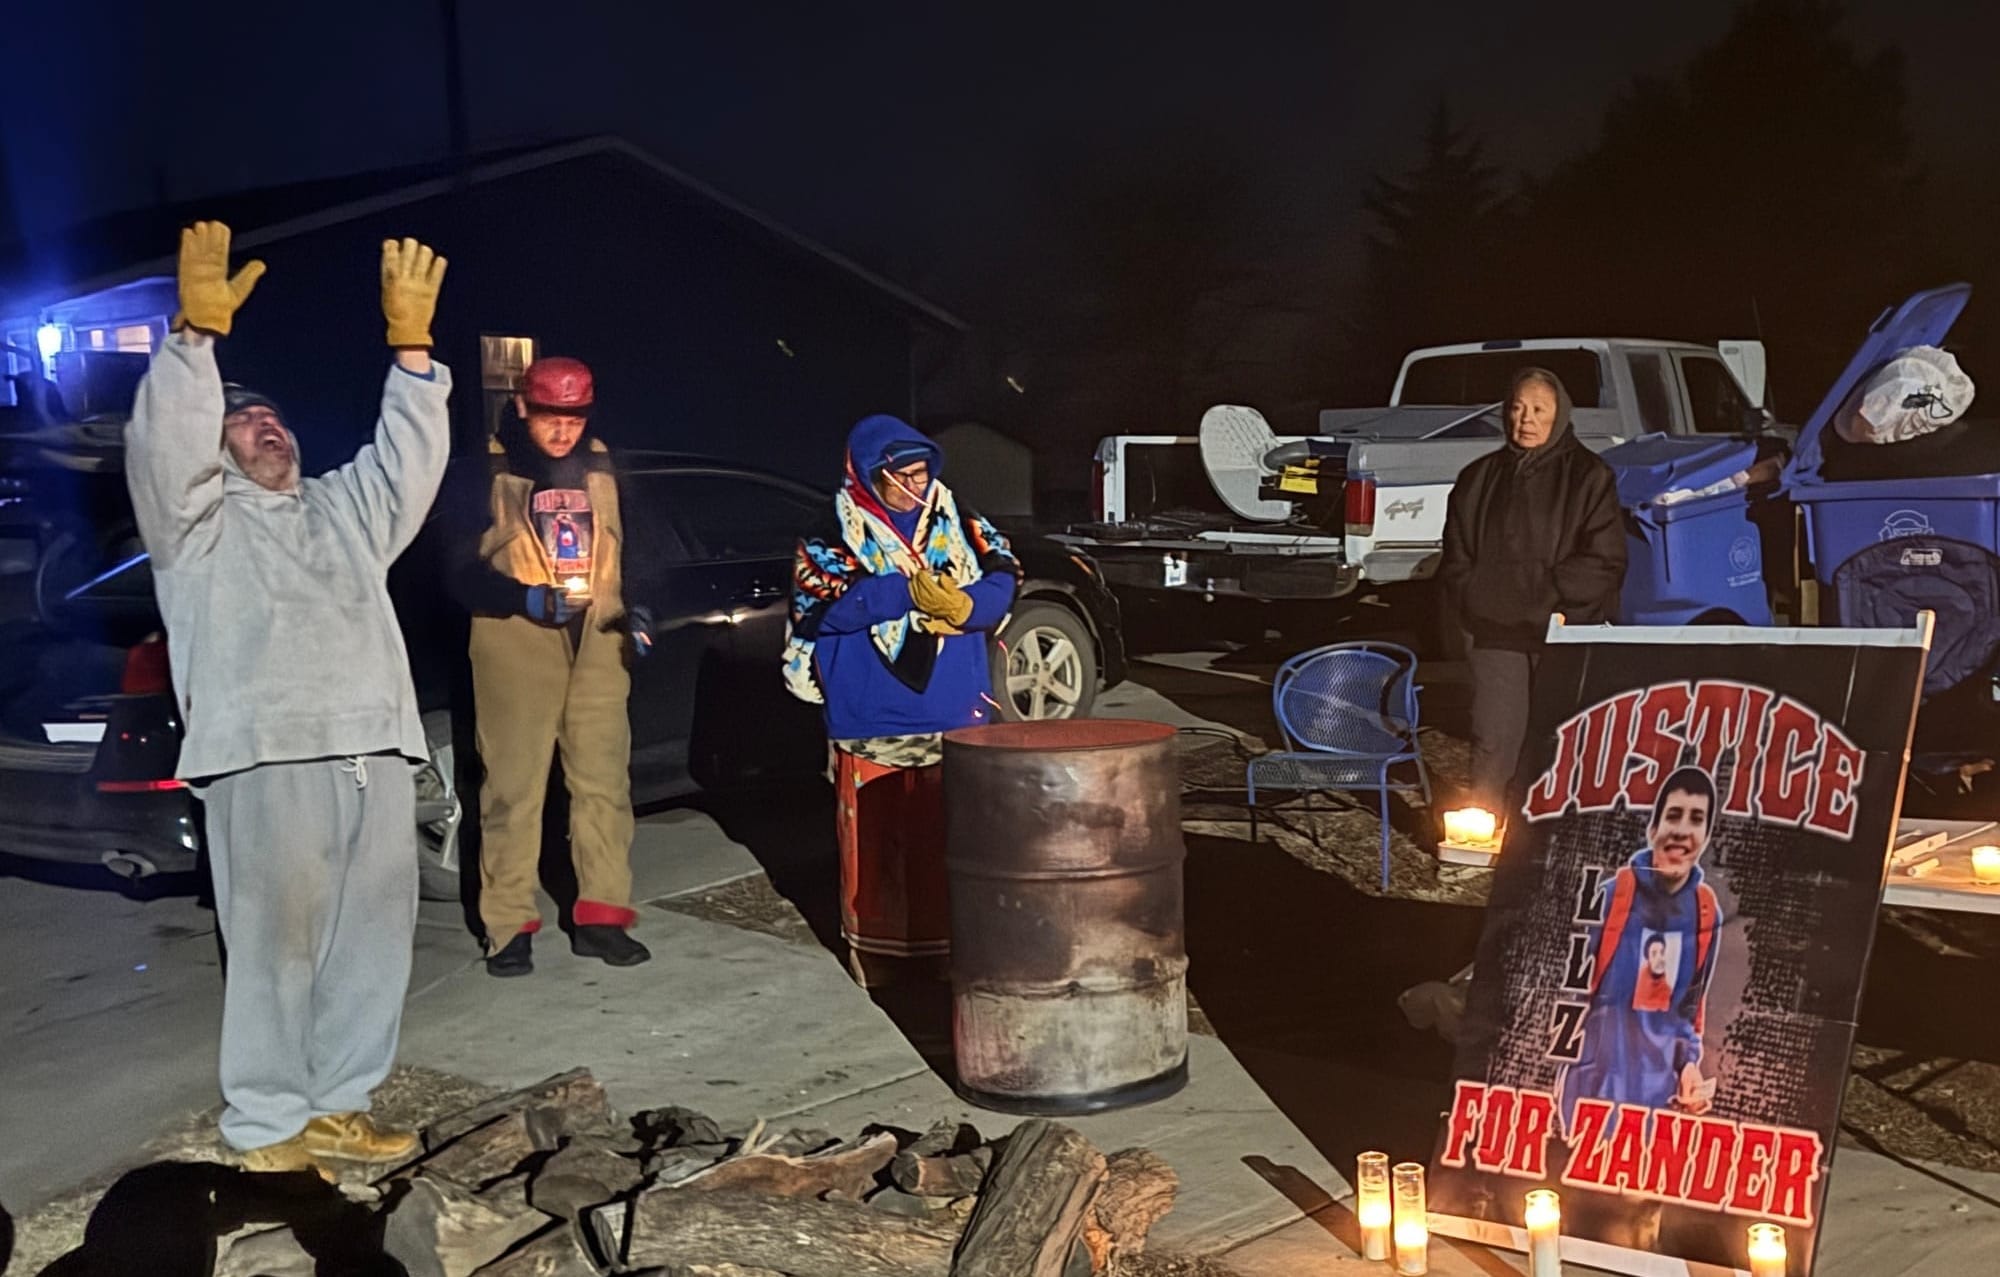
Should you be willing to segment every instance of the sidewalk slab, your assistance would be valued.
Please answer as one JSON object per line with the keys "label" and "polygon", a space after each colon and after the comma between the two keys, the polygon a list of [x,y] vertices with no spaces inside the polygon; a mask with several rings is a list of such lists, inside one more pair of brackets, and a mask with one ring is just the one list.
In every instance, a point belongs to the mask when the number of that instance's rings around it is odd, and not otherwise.
{"label": "sidewalk slab", "polygon": [[1210,729],[1234,735],[1239,735],[1233,728],[1184,710],[1169,698],[1138,682],[1128,681],[1102,693],[1092,708],[1091,716],[1099,718],[1128,718],[1160,723],[1180,729],[1189,728]]}
{"label": "sidewalk slab", "polygon": [[712,818],[698,811],[675,808],[648,815],[637,822],[631,857],[634,903],[645,903],[715,887],[763,872],[762,865],[748,848],[730,839]]}
{"label": "sidewalk slab", "polygon": [[[691,809],[669,809],[641,818],[636,825],[631,860],[635,906],[705,890],[760,873],[763,869],[749,849],[729,839],[712,818]],[[442,979],[480,961],[482,953],[468,923],[464,905],[456,901],[426,901],[420,904],[411,992],[426,991]],[[546,892],[538,889],[537,897],[547,929],[544,946],[567,944],[554,927],[560,910]]]}
{"label": "sidewalk slab", "polygon": [[538,937],[533,975],[499,981],[474,963],[415,994],[406,1010],[399,1061],[506,1087],[522,1086],[580,1065],[590,1067],[622,1112],[680,1103],[730,1123],[790,1110],[902,1079],[924,1066],[891,1022],[825,951],[682,915],[644,909],[633,933],[653,950],[653,962],[622,970],[570,955],[564,935],[550,927]]}
{"label": "sidewalk slab", "polygon": [[[1323,1202],[1352,1194],[1349,1185],[1272,1103],[1219,1040],[1197,1036],[1190,1039],[1190,1083],[1181,1093],[1153,1104],[1096,1115],[1062,1118],[1106,1153],[1143,1146],[1165,1159],[1181,1178],[1175,1210],[1152,1231],[1152,1244],[1162,1249],[1211,1254],[1282,1228]],[[933,1071],[923,1072],[881,1088],[779,1114],[787,1125],[816,1127],[849,1134],[871,1121],[920,1131],[939,1119],[968,1122],[989,1138],[1009,1132],[1024,1119],[973,1107],[959,1098]]]}
{"label": "sidewalk slab", "polygon": [[90,891],[12,878],[0,888],[0,930],[14,945],[0,969],[0,1041],[5,1041],[4,1102],[0,1102],[0,1202],[15,1215],[35,1208],[60,1189],[115,1166],[166,1117],[217,1101],[216,1063],[221,1011],[219,962],[212,915],[185,897],[140,902],[109,891]]}

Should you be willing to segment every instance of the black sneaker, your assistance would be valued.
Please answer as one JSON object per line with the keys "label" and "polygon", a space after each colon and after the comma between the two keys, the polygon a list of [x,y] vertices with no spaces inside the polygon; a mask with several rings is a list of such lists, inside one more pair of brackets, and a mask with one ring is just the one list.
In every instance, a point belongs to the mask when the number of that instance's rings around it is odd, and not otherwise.
{"label": "black sneaker", "polygon": [[502,949],[486,957],[485,964],[489,975],[502,978],[528,975],[533,972],[532,943],[532,932],[519,932]]}
{"label": "black sneaker", "polygon": [[583,957],[600,959],[609,965],[620,967],[634,966],[648,961],[651,955],[649,950],[620,927],[604,924],[576,925],[573,932],[571,945],[573,954]]}

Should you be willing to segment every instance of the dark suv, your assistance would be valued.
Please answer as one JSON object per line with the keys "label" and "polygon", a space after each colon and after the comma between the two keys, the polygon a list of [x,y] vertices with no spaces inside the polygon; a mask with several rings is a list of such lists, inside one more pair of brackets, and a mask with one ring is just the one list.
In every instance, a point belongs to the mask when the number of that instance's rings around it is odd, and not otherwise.
{"label": "dark suv", "polygon": [[[180,736],[150,572],[125,493],[121,429],[113,424],[78,425],[0,438],[0,850],[29,858],[104,864],[129,877],[192,869],[200,851],[200,822],[193,798],[173,774]],[[658,629],[654,653],[635,664],[631,702],[633,799],[642,805],[752,778],[821,772],[826,750],[816,710],[787,696],[779,674],[795,537],[824,516],[827,495],[774,475],[689,456],[620,450],[627,534],[625,598],[652,610]],[[1014,541],[1026,573],[1017,605],[993,646],[994,699],[1003,718],[1087,715],[1098,689],[1125,677],[1118,607],[1090,559],[1037,536]],[[395,566],[390,583],[410,651],[432,761],[419,772],[419,825],[426,895],[457,898],[460,801],[452,705],[464,698],[465,619],[447,599],[439,573],[441,552],[434,522]],[[339,670],[300,670],[301,678],[338,678]]]}

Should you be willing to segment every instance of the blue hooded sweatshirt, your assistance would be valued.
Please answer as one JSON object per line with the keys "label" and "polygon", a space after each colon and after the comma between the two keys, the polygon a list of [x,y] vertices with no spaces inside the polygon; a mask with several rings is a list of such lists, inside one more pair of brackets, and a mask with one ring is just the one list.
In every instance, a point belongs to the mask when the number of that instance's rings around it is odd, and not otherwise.
{"label": "blue hooded sweatshirt", "polygon": [[[1587,1097],[1665,1110],[1678,1093],[1681,1068],[1702,1058],[1704,1004],[1721,942],[1722,914],[1698,864],[1678,891],[1669,890],[1653,870],[1651,848],[1639,850],[1602,888],[1604,919],[1593,942],[1594,981],[1580,1058],[1565,1071],[1561,1098],[1566,1129],[1572,1129],[1575,1101]],[[1700,938],[1704,893],[1708,900],[1708,939],[1705,950]],[[1629,905],[1619,909],[1620,879],[1629,881]]]}
{"label": "blue hooded sweatshirt", "polygon": [[[829,736],[835,741],[936,733],[985,722],[994,714],[987,654],[988,634],[1004,620],[1012,606],[1019,568],[1002,534],[978,515],[960,507],[939,480],[944,459],[937,445],[897,418],[880,414],[860,421],[849,436],[847,474],[830,527],[801,542],[795,563],[794,596],[785,672],[794,693],[824,702]],[[970,596],[974,608],[960,635],[936,636],[920,629],[903,565],[946,571]],[[874,491],[883,470],[904,467],[918,460],[928,461],[933,481],[922,505],[902,514],[889,509]]]}

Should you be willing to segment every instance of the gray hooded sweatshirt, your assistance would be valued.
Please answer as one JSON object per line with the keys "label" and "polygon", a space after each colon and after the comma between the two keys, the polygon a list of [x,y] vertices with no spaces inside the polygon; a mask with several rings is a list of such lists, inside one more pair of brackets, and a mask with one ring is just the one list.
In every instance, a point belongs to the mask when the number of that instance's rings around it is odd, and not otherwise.
{"label": "gray hooded sweatshirt", "polygon": [[449,370],[436,363],[431,379],[390,368],[375,438],[345,466],[280,493],[265,489],[245,475],[221,443],[224,395],[212,343],[193,344],[176,335],[164,342],[140,385],[127,439],[126,475],[166,627],[173,683],[185,729],[176,775],[191,780],[210,778],[264,764],[396,752],[421,761],[426,748],[403,640],[387,590],[387,570],[420,530],[440,484],[449,454]]}

